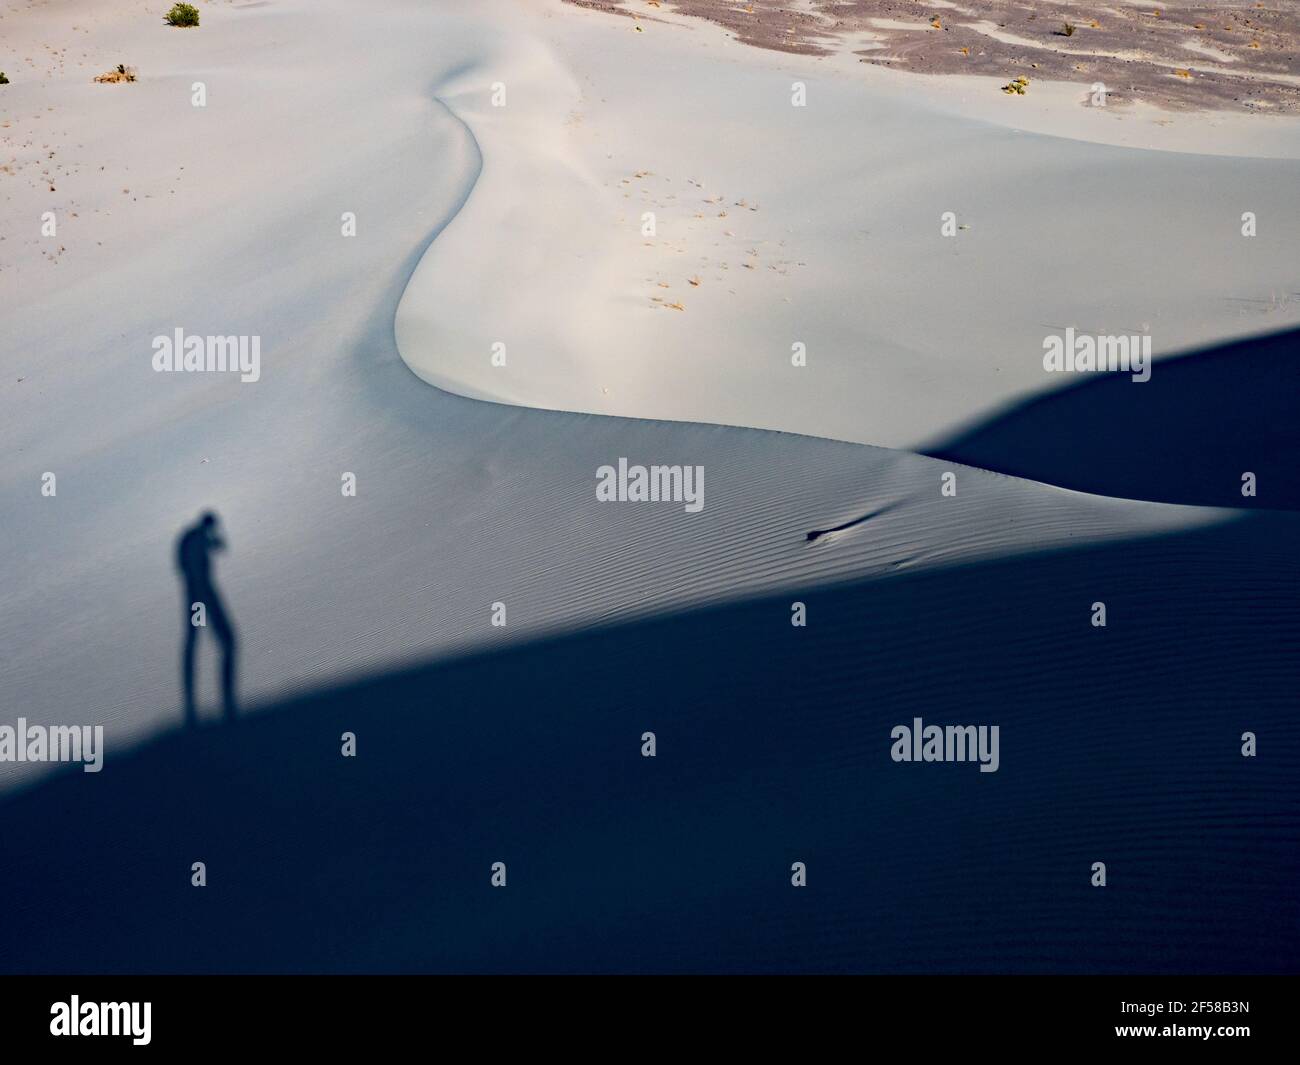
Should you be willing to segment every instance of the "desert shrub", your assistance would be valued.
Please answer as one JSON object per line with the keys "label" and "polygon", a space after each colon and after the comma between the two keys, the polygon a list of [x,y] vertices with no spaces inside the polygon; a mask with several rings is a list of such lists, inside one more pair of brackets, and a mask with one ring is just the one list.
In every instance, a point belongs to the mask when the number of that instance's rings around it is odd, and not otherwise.
{"label": "desert shrub", "polygon": [[127,67],[123,64],[119,64],[114,70],[95,77],[94,82],[102,83],[135,82],[137,78],[135,69]]}
{"label": "desert shrub", "polygon": [[1068,37],[1073,35],[1076,29],[1075,25],[1067,21],[1063,23],[1063,26],[1061,31],[1061,35]]}
{"label": "desert shrub", "polygon": [[0,84],[9,84],[9,80],[3,71],[0,71]]}
{"label": "desert shrub", "polygon": [[200,18],[199,11],[190,3],[176,3],[167,13],[165,20],[169,25],[179,27],[199,27]]}

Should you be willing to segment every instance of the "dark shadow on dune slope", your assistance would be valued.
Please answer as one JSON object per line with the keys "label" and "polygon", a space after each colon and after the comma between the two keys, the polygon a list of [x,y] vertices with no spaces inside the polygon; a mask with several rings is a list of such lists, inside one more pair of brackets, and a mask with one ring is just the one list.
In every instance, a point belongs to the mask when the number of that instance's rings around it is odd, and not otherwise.
{"label": "dark shadow on dune slope", "polygon": [[[221,727],[176,732],[133,753],[108,756],[102,773],[67,772],[0,802],[4,871],[0,879],[0,969],[13,972],[216,971],[1293,971],[1300,967],[1300,728],[1295,707],[1300,639],[1299,515],[1257,513],[1194,532],[1003,560],[807,593],[808,628],[790,626],[790,595],[593,631],[384,675],[296,699]],[[890,728],[918,716],[933,724],[999,724],[1001,769],[982,775],[974,764],[896,764],[889,759]],[[1091,603],[1106,601],[1109,626],[1089,625]],[[1089,886],[1094,861],[1107,862],[1109,886]],[[793,861],[807,862],[808,887],[790,886]],[[1258,757],[1241,757],[1243,731],[1258,734]],[[643,732],[656,732],[658,757],[640,757]],[[490,886],[490,865],[506,862],[507,887]],[[190,887],[193,862],[206,862],[208,886]],[[356,733],[357,758],[340,757],[343,732]]]}
{"label": "dark shadow on dune slope", "polygon": [[[1152,501],[1267,509],[1300,509],[1300,330],[1290,330],[1154,362],[1150,381],[1138,383],[1122,372],[1088,376],[1079,383],[1014,406],[974,428],[923,451],[931,456],[1086,492]],[[1256,474],[1257,496],[1242,497],[1242,474]]]}

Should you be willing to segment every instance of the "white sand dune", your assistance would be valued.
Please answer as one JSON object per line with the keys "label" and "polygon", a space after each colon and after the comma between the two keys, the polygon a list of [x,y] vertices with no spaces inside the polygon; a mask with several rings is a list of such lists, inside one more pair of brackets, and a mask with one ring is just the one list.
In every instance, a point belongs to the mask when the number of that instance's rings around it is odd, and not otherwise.
{"label": "white sand dune", "polygon": [[[630,19],[592,14],[589,20],[514,20],[495,39],[500,48],[437,94],[468,124],[487,162],[462,211],[426,253],[397,310],[397,340],[403,357],[422,379],[465,396],[546,408],[763,427],[894,447],[922,446],[1017,399],[1056,389],[1063,381],[1042,371],[1043,339],[1069,326],[1094,335],[1150,333],[1156,358],[1223,339],[1300,322],[1294,247],[1300,238],[1294,191],[1300,165],[1295,159],[1230,158],[1128,149],[999,126],[948,112],[926,90],[915,101],[862,67],[741,49],[714,30],[648,22],[639,34]],[[1057,99],[1057,132],[1090,135],[1087,109]],[[1281,122],[1255,149],[1297,154],[1296,126]],[[1252,239],[1239,235],[1245,210],[1267,220]],[[1007,113],[1005,97],[989,91],[985,118]],[[791,106],[794,81],[806,85],[806,107]],[[790,365],[796,343],[807,349],[807,367]],[[941,235],[947,210],[964,229]],[[493,84],[506,87],[505,107],[492,105]],[[498,345],[505,345],[506,366],[492,363]]]}
{"label": "white sand dune", "polygon": [[[1045,383],[1035,371],[1043,332],[1062,325],[1135,330],[1153,313],[1159,351],[1297,319],[1295,305],[1248,317],[1237,302],[1293,281],[1292,162],[1143,153],[1020,133],[903,101],[883,82],[809,75],[809,108],[789,107],[790,62],[663,26],[633,35],[631,24],[553,3],[294,0],[259,5],[205,4],[199,31],[168,30],[151,5],[0,2],[0,32],[16,57],[0,100],[3,344],[0,354],[0,509],[3,515],[0,705],[35,722],[104,723],[111,748],[176,722],[182,605],[171,562],[174,536],[205,506],[220,512],[231,547],[216,569],[241,638],[241,691],[246,701],[402,660],[623,617],[785,589],[795,598],[827,583],[1221,520],[1219,511],[1094,498],[962,467],[955,499],[939,495],[944,464],[901,451],[737,429],[591,417],[591,413],[775,428],[892,446],[908,446]],[[595,501],[595,469],[620,458],[706,467],[705,510]],[[151,340],[172,331],[262,337],[261,380],[153,372]],[[1260,212],[1260,237],[1223,251],[1243,209]],[[136,84],[95,85],[90,78],[122,61],[140,70]],[[951,208],[971,229],[940,240],[939,213]],[[805,534],[873,514],[870,520],[810,545]],[[807,343],[809,367],[789,367],[792,342]],[[45,210],[59,216],[57,239],[39,235]],[[507,629],[489,625],[495,601],[509,605]],[[639,218],[655,210],[658,235],[646,244]],[[0,764],[0,788],[32,768]],[[491,108],[492,82],[505,82],[507,107]],[[340,495],[342,473],[357,474],[357,498]],[[506,369],[489,364],[496,341],[507,345]],[[191,106],[193,82],[206,84],[207,107]],[[343,213],[356,213],[357,236],[340,235]],[[57,474],[57,496],[41,496],[43,473]],[[450,392],[519,405],[472,403]]]}

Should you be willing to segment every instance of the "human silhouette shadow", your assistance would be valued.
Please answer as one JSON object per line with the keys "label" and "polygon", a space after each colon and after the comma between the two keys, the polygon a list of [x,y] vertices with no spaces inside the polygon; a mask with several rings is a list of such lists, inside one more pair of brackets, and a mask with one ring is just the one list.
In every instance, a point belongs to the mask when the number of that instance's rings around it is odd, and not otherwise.
{"label": "human silhouette shadow", "polygon": [[200,629],[210,627],[222,649],[221,684],[225,720],[233,720],[236,714],[235,693],[235,678],[237,643],[231,620],[213,582],[210,555],[215,551],[224,549],[225,544],[217,532],[219,518],[211,511],[202,514],[195,524],[183,530],[177,542],[177,564],[184,581],[182,675],[186,726],[198,725],[194,694],[195,678],[195,651]]}

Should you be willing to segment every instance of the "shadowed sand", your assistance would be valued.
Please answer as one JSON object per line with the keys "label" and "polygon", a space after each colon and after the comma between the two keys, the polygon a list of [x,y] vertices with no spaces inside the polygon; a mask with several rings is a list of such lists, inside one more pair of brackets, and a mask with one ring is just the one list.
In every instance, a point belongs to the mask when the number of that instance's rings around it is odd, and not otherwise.
{"label": "shadowed sand", "polygon": [[[101,774],[65,773],[0,804],[7,870],[0,882],[0,967],[9,972],[592,971],[1295,972],[1300,961],[1295,837],[1300,825],[1300,728],[1294,712],[1300,613],[1296,515],[1241,514],[1209,529],[845,586],[807,594],[808,627],[792,628],[788,598],[771,598],[596,631],[400,672],[302,697],[230,726],[167,736],[133,754],[110,752]],[[986,775],[973,764],[896,764],[889,759],[890,730],[919,716],[929,724],[999,724],[1002,765]],[[1089,626],[1093,600],[1107,601],[1109,627]],[[808,888],[790,887],[791,862],[807,863]],[[190,887],[192,862],[206,862],[208,887]],[[1089,886],[1094,861],[1107,863],[1108,887]],[[1258,734],[1258,757],[1241,757],[1241,734]],[[357,757],[340,757],[342,732],[356,732]],[[490,887],[490,866],[506,862],[507,887]],[[640,757],[643,732],[656,732],[657,757]]]}
{"label": "shadowed sand", "polygon": [[[1079,491],[1153,501],[1227,507],[1300,509],[1300,330],[1288,330],[1159,361],[1149,382],[1137,384],[1124,374],[1098,375],[1020,404],[924,452],[934,457],[1046,482]],[[1254,474],[1255,492],[1242,495],[1244,473]]]}

